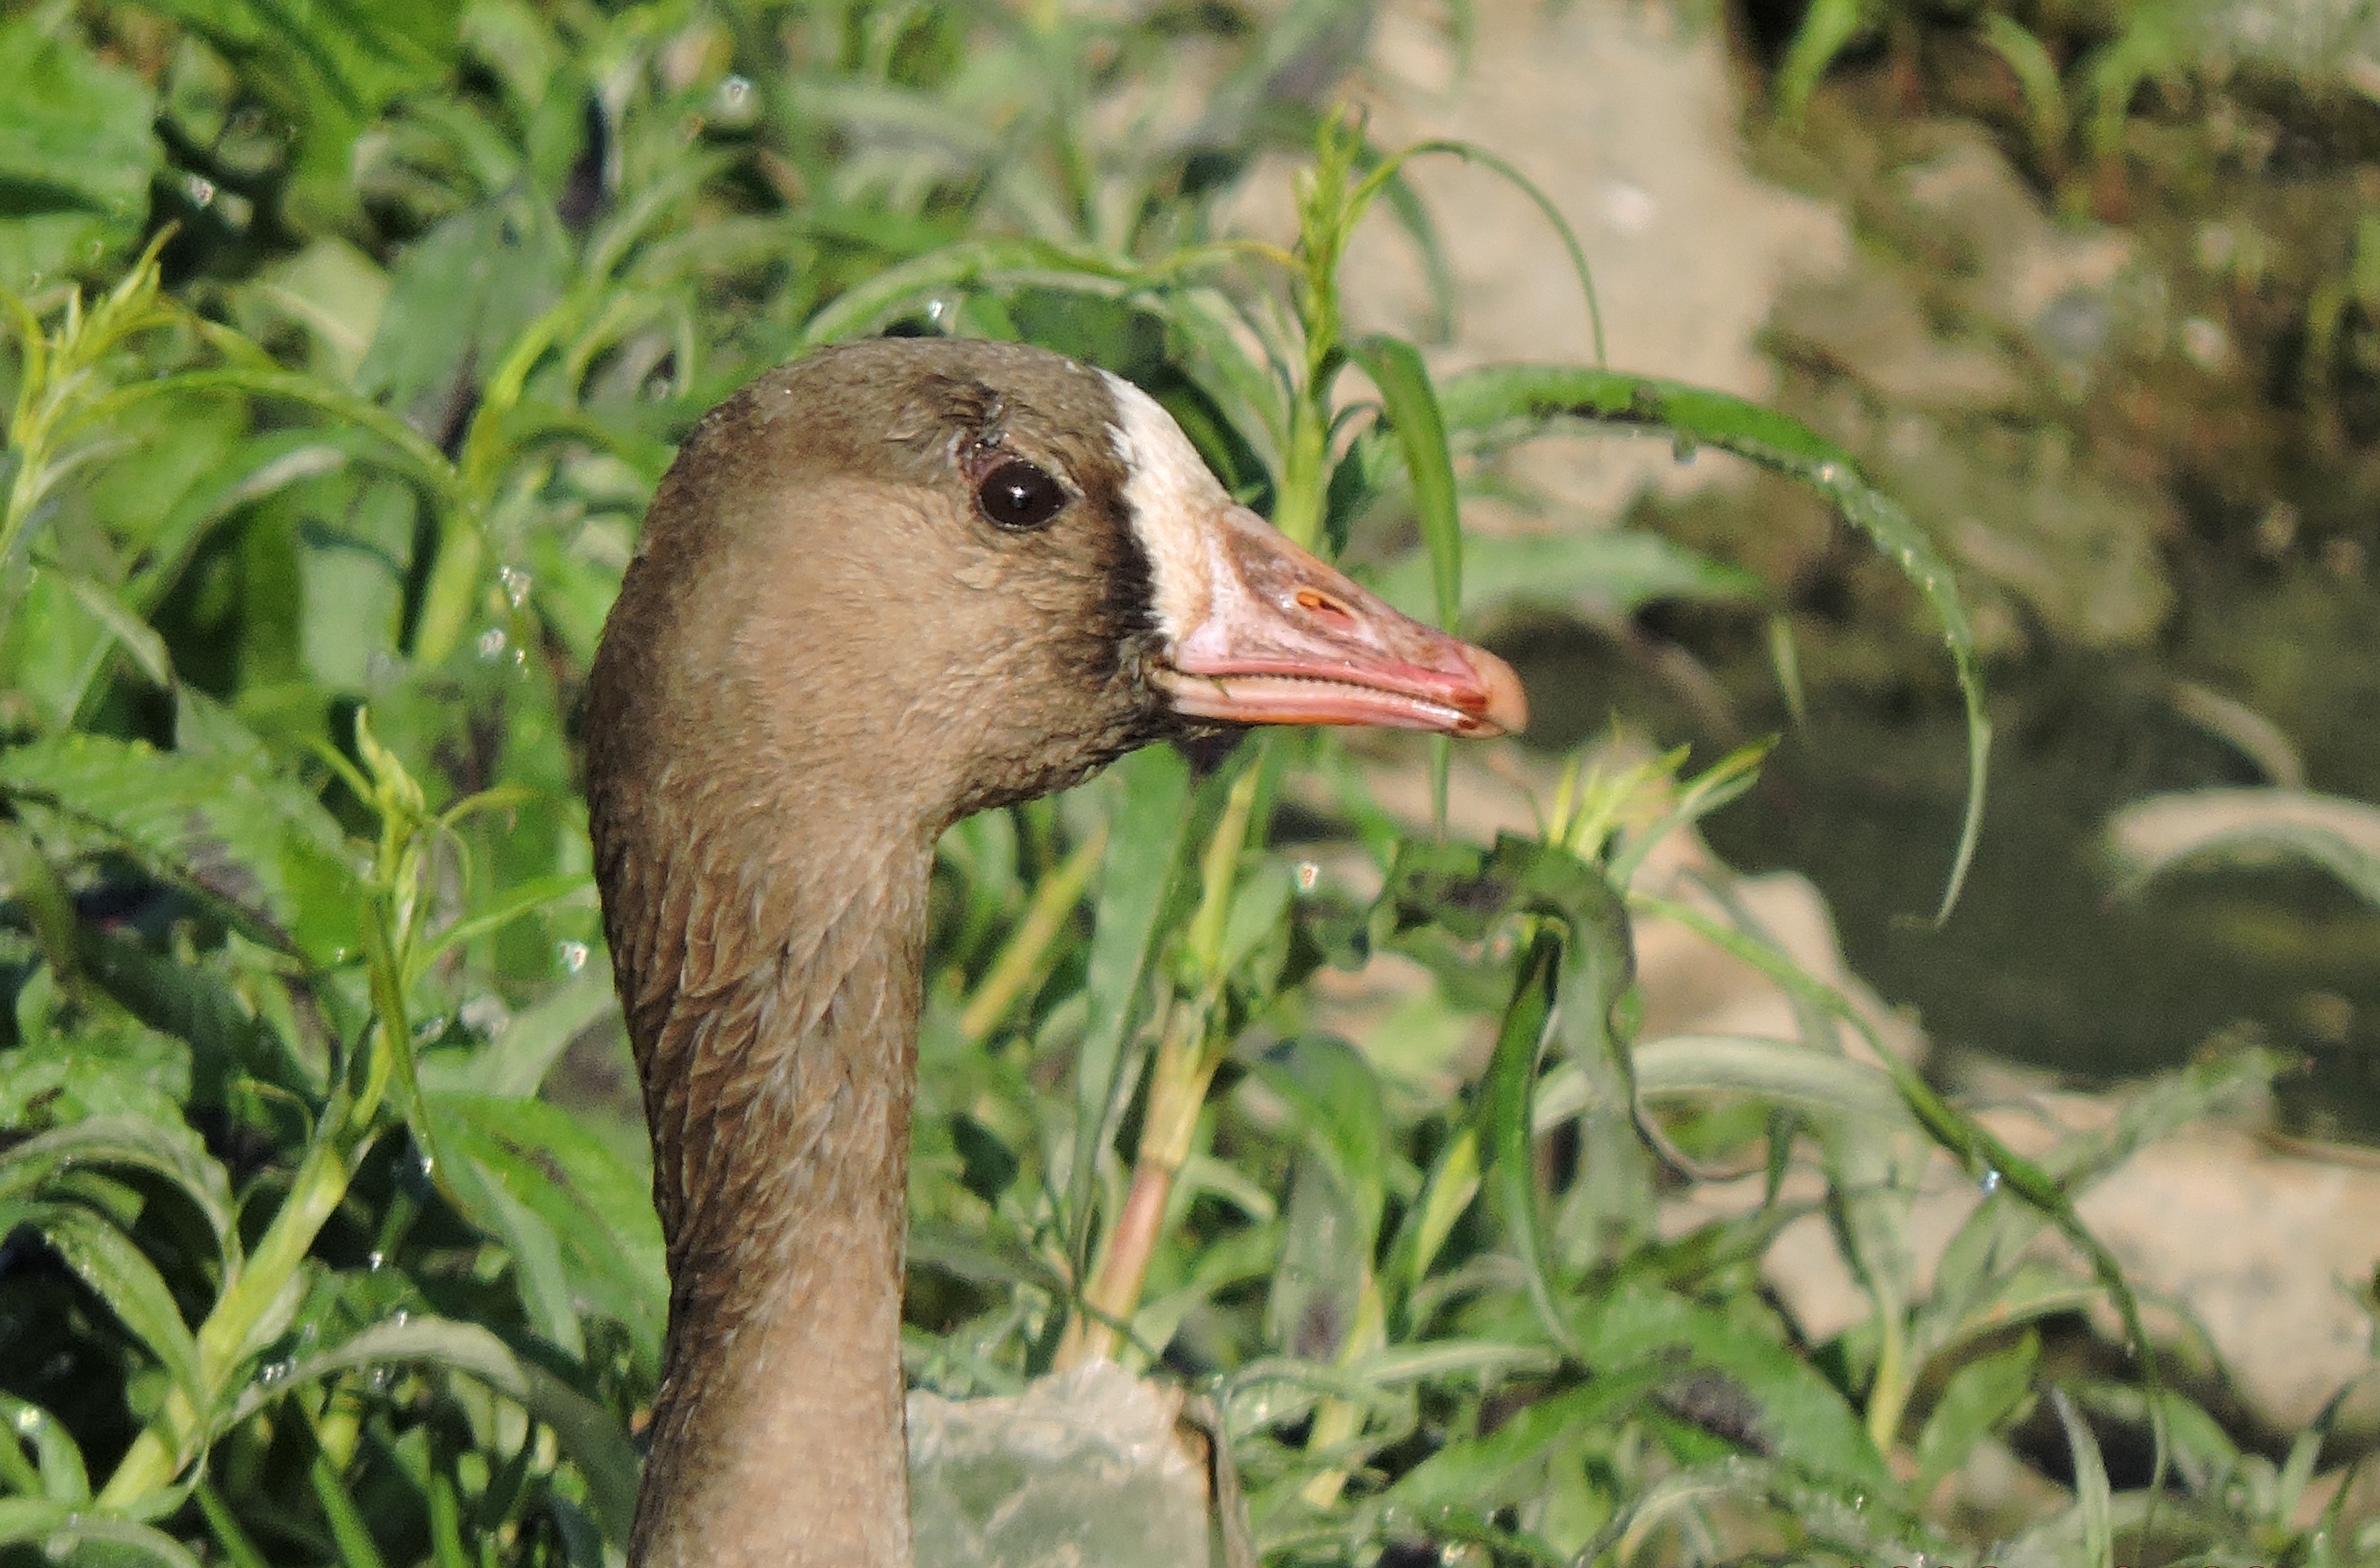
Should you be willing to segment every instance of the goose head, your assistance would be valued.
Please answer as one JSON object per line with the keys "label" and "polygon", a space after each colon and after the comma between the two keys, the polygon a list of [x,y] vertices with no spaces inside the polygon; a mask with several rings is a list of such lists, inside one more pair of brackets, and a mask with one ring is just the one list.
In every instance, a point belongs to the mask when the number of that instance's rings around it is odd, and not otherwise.
{"label": "goose head", "polygon": [[666,723],[674,746],[717,728],[712,762],[742,757],[795,771],[857,761],[868,793],[844,804],[893,810],[933,831],[971,811],[1064,787],[1135,745],[1203,728],[1248,723],[1354,723],[1487,736],[1521,729],[1527,711],[1519,682],[1502,661],[1401,614],[1232,502],[1166,410],[1129,382],[1044,350],[993,342],[881,338],[826,351],[764,376],[700,422],[660,492],[595,671],[605,729],[626,718]]}

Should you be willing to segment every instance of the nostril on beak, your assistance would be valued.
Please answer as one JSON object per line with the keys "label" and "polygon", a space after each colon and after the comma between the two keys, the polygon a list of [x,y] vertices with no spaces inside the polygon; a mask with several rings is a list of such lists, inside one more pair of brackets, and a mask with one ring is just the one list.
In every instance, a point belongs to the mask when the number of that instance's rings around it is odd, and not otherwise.
{"label": "nostril on beak", "polygon": [[1303,609],[1345,622],[1352,622],[1355,618],[1352,610],[1338,599],[1319,590],[1310,587],[1300,587],[1294,596],[1295,602]]}

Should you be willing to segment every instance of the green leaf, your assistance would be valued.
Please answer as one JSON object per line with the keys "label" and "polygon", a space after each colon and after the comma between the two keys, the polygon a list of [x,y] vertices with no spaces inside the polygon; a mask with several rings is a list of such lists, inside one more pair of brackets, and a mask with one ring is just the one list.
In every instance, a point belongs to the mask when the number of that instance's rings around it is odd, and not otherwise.
{"label": "green leaf", "polygon": [[344,1568],[388,1568],[372,1538],[370,1528],[328,1453],[318,1448],[310,1465],[310,1481],[330,1527],[334,1546]]}
{"label": "green leaf", "polygon": [[453,397],[459,387],[476,387],[494,372],[510,345],[562,298],[569,281],[570,257],[557,225],[549,217],[530,213],[528,203],[499,201],[474,206],[445,219],[407,249],[395,270],[377,333],[356,374],[356,391],[368,397],[384,394],[401,410]]}
{"label": "green leaf", "polygon": [[[85,1502],[90,1495],[87,1468],[80,1451],[67,1428],[46,1410],[10,1395],[0,1394],[0,1481],[23,1496],[37,1493],[52,1501],[70,1506]],[[31,1444],[37,1469],[24,1465],[19,1440]]]}
{"label": "green leaf", "polygon": [[[1484,619],[1507,610],[1534,610],[1622,620],[1654,602],[1757,602],[1767,592],[1758,577],[1710,559],[1657,534],[1627,528],[1558,534],[1472,536],[1465,542],[1462,613],[1457,626],[1476,627]],[[1372,586],[1390,605],[1419,617],[1429,602],[1432,564],[1424,551],[1399,557],[1372,577]]]}
{"label": "green leaf", "polygon": [[609,1414],[480,1326],[431,1316],[375,1323],[337,1346],[298,1360],[285,1378],[249,1387],[232,1412],[229,1424],[236,1426],[292,1390],[333,1375],[409,1364],[467,1376],[520,1404],[553,1428],[565,1452],[588,1477],[589,1501],[613,1541],[626,1542],[638,1483],[638,1462],[625,1435]]}
{"label": "green leaf", "polygon": [[542,1176],[534,1167],[501,1155],[493,1160],[455,1151],[440,1161],[436,1177],[458,1210],[475,1225],[504,1246],[511,1259],[516,1289],[523,1310],[535,1332],[574,1360],[585,1357],[585,1343],[577,1298],[554,1225],[515,1187],[535,1189]]}
{"label": "green leaf", "polygon": [[67,1267],[102,1302],[167,1371],[197,1410],[208,1404],[200,1379],[197,1344],[161,1274],[132,1240],[103,1216],[77,1203],[21,1205],[13,1215],[0,1209],[0,1234],[23,1223],[40,1234]]}
{"label": "green leaf", "polygon": [[1848,455],[1786,416],[1723,394],[1655,378],[1568,367],[1497,364],[1449,378],[1438,390],[1448,430],[1488,443],[1567,419],[1668,430],[1686,442],[1727,450],[1795,479],[1822,493],[1907,576],[1928,603],[1942,629],[1965,699],[1970,760],[1967,809],[1937,922],[1954,907],[1980,833],[1990,728],[1983,709],[1984,688],[1974,642],[1951,574],[1930,541],[1892,500],[1867,483]]}
{"label": "green leaf", "polygon": [[300,6],[285,0],[151,0],[152,6],[207,39],[220,53],[241,67],[241,82],[296,129],[294,213],[309,227],[324,225],[355,206],[350,147],[375,114],[401,92],[443,80],[455,60],[461,0],[310,0]]}
{"label": "green leaf", "polygon": [[[437,448],[389,408],[312,374],[241,362],[225,369],[186,371],[156,380],[128,383],[98,402],[99,413],[112,418],[115,409],[161,396],[172,398],[219,391],[234,391],[257,399],[291,402],[325,415],[349,429],[316,435],[315,442],[371,457],[451,508],[467,504],[452,467]],[[307,468],[327,473],[332,466],[324,456],[292,457],[293,469],[269,465],[250,477],[260,495],[309,474]],[[234,505],[237,500],[210,500],[207,504]]]}
{"label": "green leaf", "polygon": [[1192,1311],[1210,1302],[1219,1293],[1272,1276],[1283,1262],[1283,1235],[1281,1224],[1268,1222],[1234,1230],[1203,1246],[1195,1254],[1189,1277],[1174,1289],[1146,1302],[1133,1316],[1130,1339],[1137,1345],[1146,1345],[1161,1355]]}
{"label": "green leaf", "polygon": [[171,659],[163,638],[109,588],[85,576],[65,575],[62,581],[85,610],[132,656],[135,663],[154,687],[170,691],[175,681]]}
{"label": "green leaf", "polygon": [[191,1201],[215,1233],[229,1258],[237,1258],[232,1232],[232,1203],[227,1176],[193,1130],[178,1122],[124,1116],[91,1117],[42,1134],[0,1152],[0,1199],[33,1197],[65,1172],[82,1167],[115,1167],[146,1171],[165,1179]]}
{"label": "green leaf", "polygon": [[1441,1510],[1461,1505],[1486,1514],[1540,1492],[1548,1461],[1589,1430],[1617,1424],[1669,1375],[1658,1367],[1641,1367],[1618,1376],[1605,1376],[1524,1405],[1489,1435],[1452,1441],[1398,1478],[1379,1501],[1387,1523],[1408,1517],[1425,1527]]}
{"label": "green leaf", "polygon": [[1665,1367],[1695,1408],[1698,1424],[1755,1453],[1781,1456],[1807,1475],[1860,1486],[1889,1498],[1900,1491],[1856,1415],[1836,1389],[1813,1367],[1768,1334],[1755,1331],[1739,1316],[1696,1304],[1672,1293],[1633,1281],[1578,1307],[1573,1320],[1585,1362],[1609,1373],[1647,1366]]}
{"label": "green leaf", "polygon": [[1947,1380],[1915,1445],[1919,1471],[1911,1488],[1913,1497],[1929,1497],[1938,1482],[1963,1464],[1976,1442],[2013,1414],[2030,1394],[2033,1375],[2040,1355],[2038,1336],[2029,1332],[2010,1346],[1963,1365]]}
{"label": "green leaf", "polygon": [[[1799,1042],[1755,1037],[1682,1035],[1637,1043],[1632,1052],[1636,1090],[1644,1098],[1741,1094],[1811,1111],[1851,1114],[1889,1127],[1909,1124],[1909,1115],[1889,1075],[1864,1062],[1815,1050]],[[1575,1064],[1565,1064],[1548,1074],[1537,1096],[1536,1126],[1544,1132],[1587,1108],[1591,1092]]]}
{"label": "green leaf", "polygon": [[582,896],[591,905],[594,889],[593,880],[584,873],[569,872],[531,879],[501,891],[481,912],[455,923],[436,934],[419,961],[425,966],[448,951],[490,934],[527,915],[565,899]]}
{"label": "green leaf", "polygon": [[0,752],[0,792],[136,854],[164,876],[219,901],[270,942],[297,950],[320,967],[337,963],[356,939],[364,890],[336,823],[310,794],[278,776],[228,760],[157,752],[147,744],[71,734]]}
{"label": "green leaf", "polygon": [[1458,626],[1463,600],[1464,539],[1458,510],[1451,456],[1436,394],[1422,357],[1409,343],[1387,334],[1375,334],[1350,343],[1347,351],[1380,390],[1389,423],[1398,440],[1406,466],[1435,594],[1436,624],[1451,630]]}
{"label": "green leaf", "polygon": [[1172,884],[1189,817],[1191,784],[1187,760],[1172,748],[1160,746],[1135,752],[1112,770],[1122,787],[1101,874],[1085,985],[1090,1003],[1091,1025],[1075,1056],[1075,1135],[1067,1193],[1073,1229],[1072,1253],[1080,1260],[1088,1246],[1092,1195],[1101,1141],[1116,1098],[1125,1042],[1136,1020],[1159,923]]}
{"label": "green leaf", "polygon": [[[1318,1362],[1335,1362],[1357,1318],[1372,1257],[1362,1199],[1351,1191],[1332,1162],[1307,1155],[1297,1161],[1265,1315],[1269,1340],[1290,1356]],[[1369,1217],[1369,1227],[1378,1227],[1377,1211]]]}
{"label": "green leaf", "polygon": [[1799,120],[1820,78],[1866,24],[1866,0],[1814,0],[1803,18],[1778,71],[1775,91],[1778,116],[1790,123]]}
{"label": "green leaf", "polygon": [[309,1065],[277,1029],[253,1014],[222,976],[195,963],[180,963],[152,953],[140,941],[84,926],[78,929],[78,953],[84,971],[125,1009],[147,1027],[187,1042],[192,1049],[192,1097],[209,1107],[224,1105],[233,1074],[243,1074],[311,1101],[326,1090],[322,1074]]}
{"label": "green leaf", "polygon": [[562,1449],[587,1477],[586,1504],[611,1540],[625,1550],[629,1540],[640,1472],[639,1458],[611,1413],[533,1362],[521,1362],[520,1369],[525,1387],[517,1396],[532,1416],[554,1430]]}
{"label": "green leaf", "polygon": [[1575,1353],[1576,1343],[1558,1310],[1535,1173],[1532,1106],[1539,1056],[1552,1015],[1561,950],[1559,937],[1542,934],[1532,946],[1499,1028],[1496,1045],[1482,1088],[1478,1124],[1489,1188],[1495,1194],[1524,1271],[1531,1301],[1553,1342],[1567,1353]]}
{"label": "green leaf", "polygon": [[2042,159],[2056,160],[2061,153],[2069,128],[2065,91],[2057,64],[2038,36],[2006,13],[1988,10],[1978,22],[1977,37],[2006,64],[2019,84],[2031,121],[2034,151]]}
{"label": "green leaf", "polygon": [[515,1247],[524,1303],[547,1337],[575,1356],[584,1355],[577,1319],[582,1302],[626,1327],[645,1365],[656,1371],[668,1297],[662,1243],[646,1182],[567,1112],[548,1102],[482,1095],[438,1094],[430,1098],[438,1147],[449,1163],[466,1161],[477,1169],[455,1185],[470,1218]]}
{"label": "green leaf", "polygon": [[804,326],[800,342],[805,348],[844,340],[881,329],[927,298],[956,290],[1026,284],[1116,298],[1131,291],[1136,269],[1087,251],[1064,248],[1040,240],[999,238],[953,243],[911,261],[889,268],[843,295]]}
{"label": "green leaf", "polygon": [[163,163],[163,150],[152,129],[155,113],[150,92],[134,73],[99,61],[64,32],[76,25],[72,10],[21,12],[0,24],[0,287],[21,291],[91,267],[93,248],[113,251],[137,238],[148,212],[150,181]]}
{"label": "green leaf", "polygon": [[[1541,1054],[1558,1016],[1572,1062],[1592,1076],[1619,1074],[1621,1084],[1604,1097],[1618,1104],[1633,1103],[1625,1083],[1626,1057],[1611,1027],[1612,1008],[1628,983],[1632,961],[1626,910],[1600,873],[1563,849],[1504,835],[1490,857],[1441,845],[1402,851],[1381,901],[1402,923],[1417,909],[1458,930],[1482,931],[1499,912],[1537,916],[1537,932],[1526,952],[1502,1016],[1475,1113],[1486,1185],[1504,1218],[1537,1319],[1556,1346],[1575,1356],[1580,1348],[1560,1303],[1536,1184],[1534,1105]],[[1462,924],[1446,919],[1460,910]]]}
{"label": "green leaf", "polygon": [[0,892],[14,901],[55,975],[72,977],[79,967],[76,943],[78,925],[71,897],[54,867],[18,821],[0,821]]}
{"label": "green leaf", "polygon": [[510,1100],[534,1097],[550,1069],[574,1039],[616,1007],[609,968],[599,962],[590,964],[587,969],[511,1019],[470,1064],[470,1088],[487,1095]]}
{"label": "green leaf", "polygon": [[985,1233],[929,1218],[912,1221],[905,1251],[911,1267],[927,1266],[976,1283],[1026,1288],[1062,1297],[1066,1292],[1066,1281],[1026,1245],[998,1225]]}
{"label": "green leaf", "polygon": [[1355,1229],[1340,1233],[1337,1246],[1369,1258],[1386,1198],[1388,1164],[1394,1157],[1391,1131],[1378,1077],[1365,1055],[1337,1039],[1306,1035],[1275,1050],[1253,1064],[1255,1075],[1284,1102],[1300,1132],[1299,1146],[1326,1161],[1352,1204]]}
{"label": "green leaf", "polygon": [[2116,156],[2121,150],[2123,130],[2134,96],[2143,80],[2179,69],[2194,57],[2190,33],[2192,18],[2186,7],[2151,4],[2128,9],[2120,34],[2091,54],[2077,68],[2084,82],[2084,100],[2090,105],[2089,141],[2092,152],[2102,160]]}
{"label": "green leaf", "polygon": [[167,1568],[201,1568],[198,1559],[175,1539],[149,1525],[96,1513],[73,1505],[41,1499],[0,1499],[0,1547],[41,1543],[60,1539],[96,1543],[119,1549],[136,1558],[165,1564]]}
{"label": "green leaf", "polygon": [[1410,1210],[1387,1271],[1388,1282],[1398,1292],[1408,1295],[1426,1277],[1457,1222],[1480,1190],[1478,1138],[1475,1129],[1464,1128],[1447,1145],[1430,1172],[1420,1202]]}
{"label": "green leaf", "polygon": [[2082,1562],[2090,1568],[2113,1568],[2113,1526],[2111,1515],[2111,1489],[2096,1440],[2063,1389],[2051,1390],[2051,1403],[2067,1437],[2072,1457],[2076,1497],[2075,1511],[2081,1522]]}
{"label": "green leaf", "polygon": [[2251,1051],[2211,1059],[2158,1077],[2124,1100],[2112,1124],[2063,1139],[2034,1162],[2003,1161],[1989,1167],[1999,1175],[1991,1195],[1955,1233],[1937,1263],[1933,1294],[1916,1315],[1911,1339],[1918,1357],[1931,1356],[1971,1336],[2081,1305],[2095,1293],[2060,1272],[2011,1263],[2045,1225],[2054,1224],[2093,1258],[2097,1282],[2124,1307],[2128,1292],[2120,1274],[2074,1215],[2071,1200],[2140,1149],[2196,1120],[2240,1093],[2269,1082],[2279,1060],[2266,1052]]}

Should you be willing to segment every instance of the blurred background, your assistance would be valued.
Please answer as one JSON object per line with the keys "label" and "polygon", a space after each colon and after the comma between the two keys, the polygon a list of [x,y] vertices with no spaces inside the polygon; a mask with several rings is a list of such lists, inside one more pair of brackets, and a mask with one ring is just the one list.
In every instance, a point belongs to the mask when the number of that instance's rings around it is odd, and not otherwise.
{"label": "blurred background", "polygon": [[[1297,736],[1192,771],[1160,751],[1078,793],[954,829],[939,857],[913,1206],[911,1378],[956,1395],[1011,1391],[1047,1368],[1081,1281],[1099,1180],[1123,1180],[1132,1079],[1081,1088],[1086,1039],[1114,1067],[1148,1041],[1132,1009],[1187,962],[1216,1088],[1135,1327],[1179,1376],[1221,1389],[1269,1550],[1373,1564],[1399,1498],[1465,1499],[1507,1419],[1621,1369],[1646,1380],[1496,1474],[1506,1502],[1443,1558],[1566,1561],[1724,1465],[1782,1537],[1823,1514],[1846,1562],[1900,1543],[2029,1539],[2035,1562],[2108,1560],[2107,1477],[2140,1506],[2156,1444],[2098,1256],[2002,1268],[2100,1176],[2110,1246],[2216,1331],[2188,1341],[2191,1527],[2240,1562],[2380,1560],[2321,1557],[2368,1446],[2380,1044],[2380,6],[2372,0],[10,0],[0,15],[0,261],[8,429],[0,464],[0,1309],[2,1563],[78,1510],[237,1560],[346,1561],[463,1550],[456,1498],[512,1560],[599,1563],[621,1542],[666,1301],[635,1087],[608,982],[577,788],[585,673],[653,486],[691,422],[762,368],[861,332],[1019,336],[1115,367],[1160,395],[1245,499],[1279,504],[1402,607],[1456,620],[1521,669],[1534,727],[1451,762],[1453,838],[1517,828],[1633,869],[1702,893],[1795,976],[1840,984],[1877,1057],[1665,913],[1639,923],[1648,1054],[1673,1075],[1658,1117],[1604,1081],[1601,1039],[1568,1040],[1557,1108],[1515,1138],[1560,1234],[1538,1279],[1480,1194],[1483,1082],[1515,954],[1437,882],[1409,952],[1374,954],[1365,910],[1432,822],[1431,751],[1366,737]],[[1980,850],[1941,922],[1971,784],[1969,717],[1924,557],[1838,517],[1856,468],[1913,519],[1966,604],[1994,734]],[[1433,375],[1465,554],[1460,604],[1441,602],[1412,430]],[[1149,800],[1223,845],[1212,884],[1107,854]],[[2053,1172],[1977,1166],[1897,1054]],[[121,1185],[24,1153],[99,1124],[139,1124]],[[1495,366],[1601,363],[1647,382],[1538,406]],[[1660,1327],[1597,1362],[1535,1315],[1550,1296],[1620,1339],[1632,1281]],[[177,1484],[169,1381],[210,1416],[222,1492]],[[1832,444],[1792,479],[1717,449],[1761,444],[1767,406]],[[334,1167],[322,1208],[258,1286],[237,1253],[305,1206],[277,1197]],[[1792,1111],[1731,1080],[1721,1037],[1791,1051]],[[1194,895],[1255,932],[1211,975],[1180,954]],[[1220,804],[1236,767],[1281,785],[1245,856]],[[1127,906],[1146,950],[1111,995],[1086,954]],[[394,1060],[420,1091],[341,1119]],[[1363,172],[1419,143],[1346,237]],[[227,1323],[237,1350],[200,1367],[188,1326]],[[1661,1381],[1677,1344],[1729,1397]],[[1766,1429],[1825,1493],[1774,1482]],[[2331,1394],[2360,1379],[2366,1401],[2339,1441]]]}

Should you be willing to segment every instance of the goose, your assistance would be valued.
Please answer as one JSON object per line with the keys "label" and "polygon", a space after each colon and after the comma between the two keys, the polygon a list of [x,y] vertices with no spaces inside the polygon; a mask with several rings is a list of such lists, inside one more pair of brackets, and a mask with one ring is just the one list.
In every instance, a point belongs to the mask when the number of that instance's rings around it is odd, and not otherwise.
{"label": "goose", "polygon": [[604,925],[644,1097],[671,1287],[666,1339],[628,1562],[637,1568],[909,1568],[910,1555],[900,1340],[907,1160],[930,870],[937,835],[965,815],[1069,786],[1138,745],[1247,723],[1367,723],[1481,737],[1520,730],[1527,713],[1518,678],[1495,656],[1406,618],[1235,504],[1161,406],[1126,380],[1042,349],[996,342],[887,337],[830,348],[762,375],[699,420],[659,488],[592,666],[586,728],[587,796]]}

